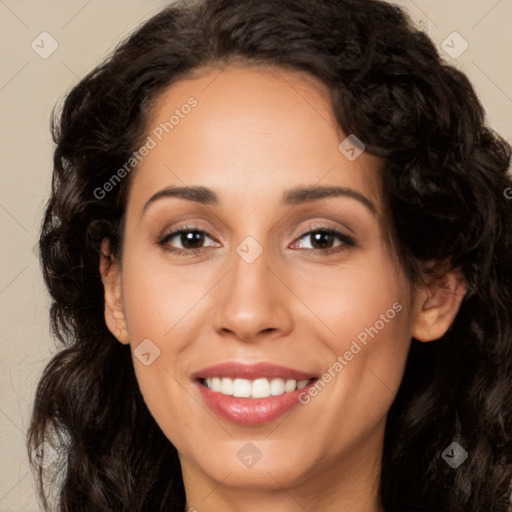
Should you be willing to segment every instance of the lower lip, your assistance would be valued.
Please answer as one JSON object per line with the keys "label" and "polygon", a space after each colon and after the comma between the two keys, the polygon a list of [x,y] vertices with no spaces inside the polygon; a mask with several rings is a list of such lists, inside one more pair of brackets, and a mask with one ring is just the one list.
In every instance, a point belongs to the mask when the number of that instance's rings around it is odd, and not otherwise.
{"label": "lower lip", "polygon": [[280,417],[290,411],[299,404],[299,395],[308,391],[309,387],[315,383],[313,382],[301,389],[279,395],[262,398],[241,398],[222,394],[218,392],[214,392],[200,382],[198,382],[199,390],[202,397],[207,406],[220,416],[225,419],[231,422],[242,425],[259,425],[267,423]]}

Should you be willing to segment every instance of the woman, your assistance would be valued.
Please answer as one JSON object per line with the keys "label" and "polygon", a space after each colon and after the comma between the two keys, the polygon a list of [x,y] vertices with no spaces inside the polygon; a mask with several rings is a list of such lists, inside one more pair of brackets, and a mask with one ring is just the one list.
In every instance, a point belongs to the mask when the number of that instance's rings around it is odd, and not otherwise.
{"label": "woman", "polygon": [[[39,240],[44,276],[52,298],[52,329],[64,346],[47,367],[39,385],[28,440],[29,452],[45,441],[62,455],[52,467],[61,478],[56,495],[58,510],[145,511],[169,510],[228,511],[503,511],[511,509],[512,461],[511,253],[510,145],[484,124],[484,112],[466,76],[441,60],[428,36],[416,30],[398,7],[376,0],[206,1],[169,7],[148,21],[71,91],[54,126],[55,148],[53,186]],[[48,508],[39,468],[40,497]]]}

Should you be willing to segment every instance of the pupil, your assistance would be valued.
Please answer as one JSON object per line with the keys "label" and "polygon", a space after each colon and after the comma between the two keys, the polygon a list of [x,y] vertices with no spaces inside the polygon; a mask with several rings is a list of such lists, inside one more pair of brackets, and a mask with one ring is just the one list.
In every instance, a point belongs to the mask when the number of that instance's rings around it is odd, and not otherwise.
{"label": "pupil", "polygon": [[196,248],[195,244],[198,242],[200,243],[203,241],[204,235],[201,233],[197,231],[192,231],[194,232],[182,233],[181,236],[181,242],[184,248]]}
{"label": "pupil", "polygon": [[330,246],[332,242],[333,235],[331,233],[325,232],[319,232],[317,233],[310,236],[312,236],[314,241],[312,245],[314,246],[319,244],[321,249],[322,248],[326,248],[326,246]]}

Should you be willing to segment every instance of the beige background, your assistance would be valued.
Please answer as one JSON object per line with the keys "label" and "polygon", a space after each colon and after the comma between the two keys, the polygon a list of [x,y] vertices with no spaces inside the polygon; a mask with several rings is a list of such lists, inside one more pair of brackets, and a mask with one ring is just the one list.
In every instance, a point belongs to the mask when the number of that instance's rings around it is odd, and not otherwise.
{"label": "beige background", "polygon": [[[0,149],[1,153],[0,194],[1,265],[0,270],[0,331],[1,341],[0,374],[0,512],[35,512],[39,509],[35,499],[33,478],[29,470],[24,442],[36,384],[45,365],[56,350],[48,330],[48,295],[43,286],[35,247],[44,203],[48,196],[52,166],[52,146],[49,130],[49,116],[52,106],[87,72],[91,69],[128,33],[167,2],[154,0],[62,0],[32,1],[0,0],[0,39],[2,58],[0,68]],[[447,60],[468,74],[486,110],[490,124],[512,142],[512,0],[401,0],[396,2],[406,8],[413,18],[431,37]],[[470,46],[457,58],[450,57],[443,49],[443,41],[456,30]],[[45,60],[31,48],[33,40],[40,41],[41,32],[47,32],[58,42],[58,48]],[[461,48],[462,40],[450,36],[447,40],[453,52]]]}

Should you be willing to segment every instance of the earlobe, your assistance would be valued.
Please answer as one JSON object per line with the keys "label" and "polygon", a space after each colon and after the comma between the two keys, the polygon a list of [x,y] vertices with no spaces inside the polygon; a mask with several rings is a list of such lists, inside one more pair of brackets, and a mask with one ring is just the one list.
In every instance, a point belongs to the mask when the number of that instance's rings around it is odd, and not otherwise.
{"label": "earlobe", "polygon": [[108,239],[104,239],[101,244],[100,267],[100,273],[104,287],[105,315],[105,321],[108,328],[115,337],[123,344],[129,344],[129,340],[126,323],[121,291],[121,276],[119,263],[111,253],[110,246]]}
{"label": "earlobe", "polygon": [[413,327],[413,337],[419,341],[426,342],[436,340],[442,337],[447,331],[458,313],[461,303],[466,293],[466,287],[462,274],[456,270],[445,275],[443,279],[425,287],[420,291],[415,321]]}

